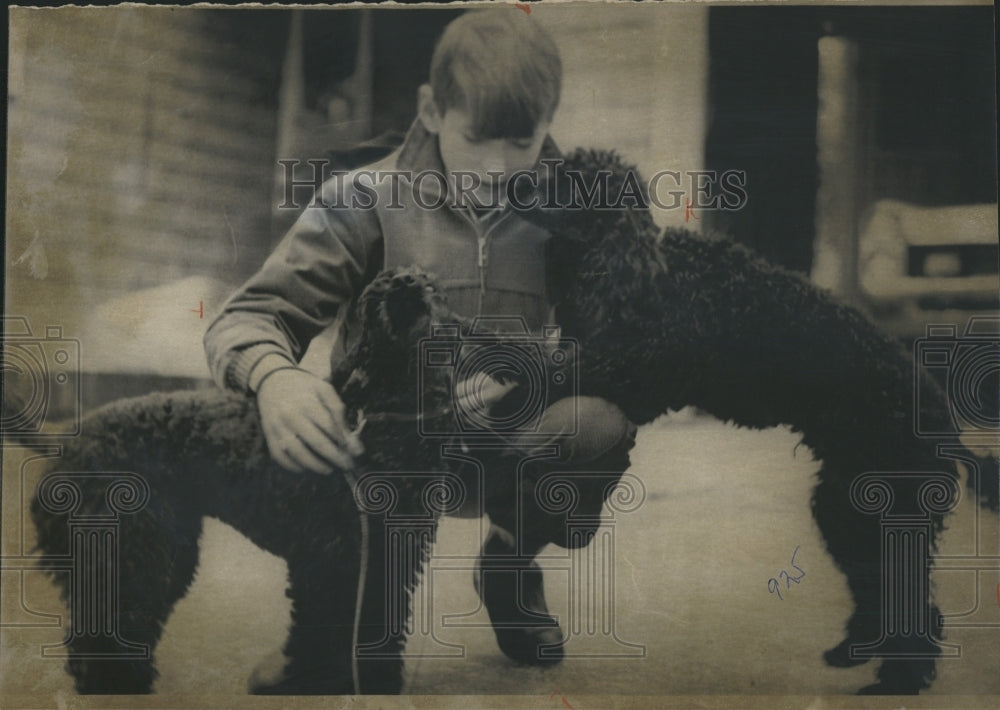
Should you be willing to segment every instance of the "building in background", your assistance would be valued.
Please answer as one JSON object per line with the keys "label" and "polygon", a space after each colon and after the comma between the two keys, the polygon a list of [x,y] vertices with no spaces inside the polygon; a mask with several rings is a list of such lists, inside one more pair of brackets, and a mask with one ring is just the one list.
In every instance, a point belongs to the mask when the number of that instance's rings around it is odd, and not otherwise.
{"label": "building in background", "polygon": [[907,338],[923,334],[927,322],[962,324],[970,315],[998,313],[996,75],[992,7],[813,7],[721,7],[710,10],[710,116],[706,152],[708,167],[721,170],[735,165],[747,170],[749,200],[744,210],[710,215],[709,223],[775,261],[812,275],[813,280],[868,311],[890,331]]}
{"label": "building in background", "polygon": [[[6,287],[6,313],[26,317],[36,331],[52,324],[80,342],[87,403],[146,389],[207,378],[200,334],[230,288],[254,272],[297,214],[279,207],[285,192],[283,160],[327,158],[370,138],[405,131],[415,114],[417,86],[426,80],[433,45],[445,25],[462,11],[453,8],[308,10],[117,7],[11,10]],[[551,131],[560,147],[616,148],[648,176],[658,171],[745,170],[748,202],[736,211],[660,210],[656,221],[704,232],[719,230],[867,308],[900,336],[919,335],[926,321],[997,311],[995,82],[991,7],[859,8],[809,7],[713,7],[693,4],[561,5],[532,6],[531,17],[547,26],[561,49],[565,69],[563,99]]]}

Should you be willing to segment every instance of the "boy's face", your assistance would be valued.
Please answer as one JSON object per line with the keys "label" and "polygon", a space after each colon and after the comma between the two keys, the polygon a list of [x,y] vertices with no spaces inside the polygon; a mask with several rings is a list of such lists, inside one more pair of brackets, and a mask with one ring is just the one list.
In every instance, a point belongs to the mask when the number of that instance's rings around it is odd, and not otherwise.
{"label": "boy's face", "polygon": [[[547,121],[540,123],[531,137],[524,138],[480,139],[472,133],[473,118],[465,111],[458,108],[450,108],[442,114],[432,107],[428,116],[426,111],[421,111],[421,117],[427,129],[438,135],[440,153],[445,169],[450,175],[460,170],[475,173],[481,181],[481,186],[474,192],[484,200],[488,200],[495,182],[502,187],[513,174],[520,170],[528,170],[535,166],[550,125]],[[463,178],[468,185],[469,179]]]}

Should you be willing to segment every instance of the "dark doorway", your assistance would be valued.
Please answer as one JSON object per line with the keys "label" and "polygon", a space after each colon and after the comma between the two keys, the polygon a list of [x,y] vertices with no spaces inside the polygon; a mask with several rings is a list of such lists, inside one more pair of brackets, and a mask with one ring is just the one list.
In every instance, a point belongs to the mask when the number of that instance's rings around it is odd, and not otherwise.
{"label": "dark doorway", "polygon": [[807,273],[812,262],[818,177],[816,154],[817,84],[817,41],[826,34],[854,39],[859,47],[858,77],[864,114],[858,117],[862,158],[856,170],[861,209],[876,199],[893,198],[925,206],[997,201],[994,19],[992,7],[891,7],[844,8],[828,7],[722,7],[710,9],[709,32],[710,72],[706,166],[713,170],[746,170],[748,202],[740,211],[708,213],[706,224],[751,247],[773,261]]}
{"label": "dark doorway", "polygon": [[706,142],[706,163],[708,170],[746,170],[747,203],[740,211],[707,213],[707,225],[751,247],[772,261],[806,273],[811,265],[817,177],[816,159],[817,49],[820,27],[817,12],[811,8],[756,7],[711,8],[709,20],[709,123]]}

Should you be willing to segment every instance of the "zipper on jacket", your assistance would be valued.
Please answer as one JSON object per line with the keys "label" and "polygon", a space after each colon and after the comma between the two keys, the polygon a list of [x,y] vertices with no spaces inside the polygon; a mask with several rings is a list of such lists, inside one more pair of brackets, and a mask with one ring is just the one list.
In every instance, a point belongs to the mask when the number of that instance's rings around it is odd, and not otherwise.
{"label": "zipper on jacket", "polygon": [[480,289],[479,291],[477,315],[482,316],[486,291],[486,272],[488,256],[487,253],[487,235],[484,231],[483,233],[478,234],[478,259],[479,281]]}
{"label": "zipper on jacket", "polygon": [[502,222],[506,219],[509,213],[505,210],[493,219],[492,223],[484,228],[482,223],[469,214],[466,215],[477,234],[478,252],[479,291],[477,315],[483,315],[486,291],[486,281],[489,258],[489,238],[492,231]]}

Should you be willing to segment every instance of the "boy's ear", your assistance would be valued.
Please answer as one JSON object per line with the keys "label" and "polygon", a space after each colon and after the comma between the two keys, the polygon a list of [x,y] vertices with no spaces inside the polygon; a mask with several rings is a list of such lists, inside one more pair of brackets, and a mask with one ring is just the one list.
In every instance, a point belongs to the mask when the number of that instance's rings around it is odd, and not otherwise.
{"label": "boy's ear", "polygon": [[432,87],[428,84],[423,84],[418,89],[418,115],[423,124],[428,131],[435,134],[439,133],[441,126],[442,116],[434,100]]}

